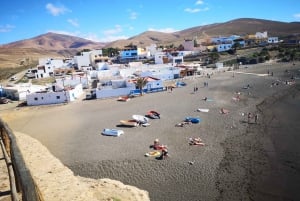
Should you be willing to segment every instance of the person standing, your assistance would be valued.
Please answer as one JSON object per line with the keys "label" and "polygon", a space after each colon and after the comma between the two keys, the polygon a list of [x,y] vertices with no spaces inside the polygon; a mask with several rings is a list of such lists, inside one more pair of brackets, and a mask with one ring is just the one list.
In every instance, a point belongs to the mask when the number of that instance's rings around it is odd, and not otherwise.
{"label": "person standing", "polygon": [[250,121],[250,120],[252,116],[252,115],[249,111],[248,116],[248,121],[247,121],[249,125]]}
{"label": "person standing", "polygon": [[258,118],[258,114],[255,114],[254,120],[255,118],[255,122],[257,125]]}

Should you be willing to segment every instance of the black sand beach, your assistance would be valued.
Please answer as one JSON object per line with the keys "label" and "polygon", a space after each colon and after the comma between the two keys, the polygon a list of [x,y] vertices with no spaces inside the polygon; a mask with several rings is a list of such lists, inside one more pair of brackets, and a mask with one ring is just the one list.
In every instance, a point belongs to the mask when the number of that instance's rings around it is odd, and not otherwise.
{"label": "black sand beach", "polygon": [[[114,99],[86,101],[79,101],[66,105],[21,108],[2,115],[12,129],[29,135],[37,139],[77,175],[93,178],[108,178],[115,179],[148,191],[151,199],[155,201],[170,200],[179,201],[186,200],[190,201],[207,200],[300,200],[300,195],[297,191],[300,186],[300,149],[297,145],[299,138],[299,122],[300,118],[299,85],[287,85],[280,81],[278,85],[271,85],[278,80],[288,80],[290,76],[285,70],[299,74],[300,65],[284,64],[267,64],[240,69],[241,73],[236,72],[234,78],[230,72],[214,72],[210,79],[205,77],[191,78],[184,80],[189,85],[181,88],[177,88],[171,92],[162,92],[150,94],[135,98],[127,102],[119,102]],[[130,128],[116,127],[121,119],[129,119],[134,114],[143,114],[152,109],[161,112],[161,119],[150,120],[151,126],[147,127]],[[165,160],[158,160],[143,155],[152,149],[148,148],[156,138],[168,146],[170,156]],[[101,136],[102,128],[119,128],[124,130],[125,134],[119,138]],[[184,127],[174,127],[188,116],[200,117],[202,121],[198,124],[189,125]],[[189,137],[200,136],[206,146],[189,146],[188,141]],[[247,124],[247,112],[258,115],[258,123],[254,124],[254,118]],[[255,73],[266,74],[267,70],[274,72],[274,76],[259,76]],[[207,113],[196,112],[197,108],[207,108],[211,110]],[[232,100],[238,90],[241,94],[240,101]],[[218,111],[222,108],[229,110],[229,114],[222,114]],[[212,102],[202,101],[204,97],[213,98]],[[192,93],[195,86],[199,88],[198,92]],[[204,81],[208,82],[208,87],[203,87]],[[243,89],[248,83],[251,88]]]}

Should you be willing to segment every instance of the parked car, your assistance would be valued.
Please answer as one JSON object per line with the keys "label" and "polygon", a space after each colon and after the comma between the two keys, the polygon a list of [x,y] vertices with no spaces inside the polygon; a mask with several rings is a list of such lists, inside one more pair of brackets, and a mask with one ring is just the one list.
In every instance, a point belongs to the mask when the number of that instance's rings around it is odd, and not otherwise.
{"label": "parked car", "polygon": [[12,76],[10,79],[10,81],[16,81],[17,79],[17,77],[16,76]]}

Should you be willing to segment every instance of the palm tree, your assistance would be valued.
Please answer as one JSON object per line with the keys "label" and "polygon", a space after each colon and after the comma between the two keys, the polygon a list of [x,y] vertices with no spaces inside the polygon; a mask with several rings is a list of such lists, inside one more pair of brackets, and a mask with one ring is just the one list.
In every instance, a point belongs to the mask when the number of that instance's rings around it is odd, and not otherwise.
{"label": "palm tree", "polygon": [[140,90],[140,94],[142,95],[142,90],[145,85],[146,87],[146,85],[148,82],[146,77],[140,77],[136,79],[136,88]]}

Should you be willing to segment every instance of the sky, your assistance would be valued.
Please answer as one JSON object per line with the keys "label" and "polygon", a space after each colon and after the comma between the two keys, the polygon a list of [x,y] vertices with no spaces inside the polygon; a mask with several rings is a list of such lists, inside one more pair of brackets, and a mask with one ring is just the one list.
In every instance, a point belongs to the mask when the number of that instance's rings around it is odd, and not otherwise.
{"label": "sky", "polygon": [[300,22],[300,4],[299,0],[227,0],[17,0],[13,1],[5,0],[1,0],[0,5],[0,45],[34,37],[50,32],[65,34],[83,38],[98,42],[108,42],[120,39],[126,39],[142,33],[146,31],[157,31],[169,33],[183,30],[189,28],[216,23],[221,23],[240,18],[254,18],[286,22]]}

